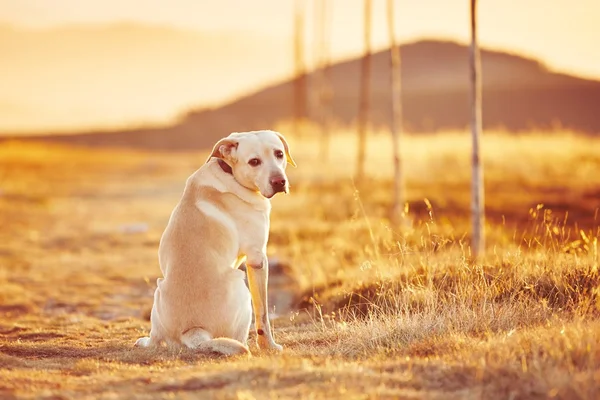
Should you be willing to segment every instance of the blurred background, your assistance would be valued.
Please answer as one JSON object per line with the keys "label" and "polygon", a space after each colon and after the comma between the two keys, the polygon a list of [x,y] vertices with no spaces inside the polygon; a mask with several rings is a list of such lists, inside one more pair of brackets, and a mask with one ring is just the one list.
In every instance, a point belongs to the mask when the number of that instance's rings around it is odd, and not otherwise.
{"label": "blurred background", "polygon": [[[419,384],[436,399],[441,392],[467,398],[599,398],[600,284],[598,246],[600,233],[600,0],[479,0],[477,26],[481,54],[482,123],[480,156],[472,157],[471,132],[470,41],[470,2],[465,0],[0,0],[0,376],[0,396],[91,398],[135,398],[138,391],[156,391],[161,398],[178,391],[231,390],[233,399],[261,387],[296,398],[321,380],[320,387],[340,391],[325,398],[362,397],[389,382],[389,398],[418,397]],[[298,167],[286,169],[292,192],[274,197],[269,232],[269,307],[278,339],[291,356],[275,359],[258,357],[235,364],[206,363],[133,351],[134,340],[147,334],[156,279],[162,276],[156,257],[161,235],[190,175],[204,164],[214,143],[231,132],[273,128],[285,134]],[[485,180],[472,179],[472,160],[482,160]],[[480,262],[474,259],[478,248],[487,249]],[[362,353],[368,360],[348,361]],[[498,390],[483,396],[482,387]]]}
{"label": "blurred background", "polygon": [[[354,126],[359,110],[360,57],[372,52],[369,95],[370,100],[369,125],[373,130],[389,128],[391,118],[390,91],[389,35],[385,0],[371,1],[371,27],[365,26],[364,0],[325,1],[227,0],[216,2],[188,0],[160,1],[133,0],[77,1],[0,0],[0,134],[6,137],[52,135],[54,139],[86,143],[159,148],[204,148],[231,131],[269,128],[297,119],[340,129]],[[486,1],[479,4],[479,38],[482,51],[484,128],[518,131],[567,129],[593,135],[600,132],[597,106],[600,102],[600,52],[596,51],[600,36],[597,26],[600,4],[593,0],[569,1],[568,0]],[[466,129],[469,121],[468,80],[469,2],[456,0],[428,0],[419,2],[397,1],[393,18],[396,40],[401,46],[402,99],[405,131],[418,133]],[[369,34],[370,49],[365,46],[365,34]]]}

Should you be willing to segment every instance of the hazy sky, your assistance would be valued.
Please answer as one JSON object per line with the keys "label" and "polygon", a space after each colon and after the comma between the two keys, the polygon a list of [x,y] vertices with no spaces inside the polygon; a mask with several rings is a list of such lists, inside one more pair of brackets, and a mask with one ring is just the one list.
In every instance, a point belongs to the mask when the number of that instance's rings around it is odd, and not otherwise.
{"label": "hazy sky", "polygon": [[[190,108],[222,104],[272,83],[289,78],[293,69],[292,49],[293,13],[296,2],[306,8],[307,65],[312,66],[315,0],[0,0],[0,24],[12,24],[18,29],[0,29],[0,57],[5,56],[0,66],[0,131],[55,130],[168,121]],[[554,70],[600,79],[600,0],[479,0],[479,34],[482,45],[500,50],[507,50],[537,58]],[[396,0],[395,22],[398,41],[403,42],[424,38],[442,38],[469,42],[469,0]],[[334,60],[356,56],[363,50],[363,22],[364,0],[324,0],[331,11],[331,52]],[[386,0],[373,0],[373,45],[376,50],[388,46]],[[131,21],[139,26],[129,29],[124,24],[101,25]],[[72,29],[48,29],[65,25],[78,25]],[[160,25],[171,29],[155,28]]]}
{"label": "hazy sky", "polygon": [[[0,21],[32,27],[45,27],[68,23],[108,22],[113,21],[141,21],[201,30],[248,31],[281,37],[291,35],[294,0],[55,0],[0,0]],[[479,14],[480,36],[482,44],[500,49],[508,49],[540,58],[552,68],[600,79],[600,29],[597,24],[600,19],[600,0],[481,0]],[[424,37],[444,37],[466,41],[468,37],[468,0],[397,0],[398,38],[403,41]],[[362,47],[362,0],[324,0],[330,2],[333,9],[333,25],[332,50],[335,57],[355,55]],[[385,0],[374,0],[373,39],[375,47],[383,47],[386,42]],[[314,1],[304,0],[310,6]]]}

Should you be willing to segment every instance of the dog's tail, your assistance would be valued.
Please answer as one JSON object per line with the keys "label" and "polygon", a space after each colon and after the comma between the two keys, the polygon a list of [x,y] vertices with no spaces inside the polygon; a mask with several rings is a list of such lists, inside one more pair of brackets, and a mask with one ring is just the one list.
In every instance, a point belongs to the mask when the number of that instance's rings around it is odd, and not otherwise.
{"label": "dog's tail", "polygon": [[181,337],[182,343],[189,348],[196,350],[202,353],[214,353],[227,356],[244,355],[250,356],[250,352],[247,346],[236,340],[229,338],[213,338],[211,334],[202,328],[194,327],[184,332]]}

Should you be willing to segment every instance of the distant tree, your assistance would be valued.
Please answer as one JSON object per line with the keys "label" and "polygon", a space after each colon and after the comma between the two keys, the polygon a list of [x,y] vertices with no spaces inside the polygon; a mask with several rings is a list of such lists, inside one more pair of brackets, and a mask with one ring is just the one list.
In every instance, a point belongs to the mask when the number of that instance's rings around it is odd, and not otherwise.
{"label": "distant tree", "polygon": [[293,37],[294,59],[294,88],[293,99],[294,111],[293,124],[294,134],[299,135],[301,122],[306,118],[307,90],[306,65],[304,59],[304,0],[296,0],[294,10],[294,33]]}
{"label": "distant tree", "polygon": [[403,131],[403,118],[401,94],[401,63],[400,50],[395,38],[394,19],[394,0],[387,0],[388,31],[390,44],[391,94],[391,131],[393,144],[392,151],[394,172],[393,191],[393,199],[391,213],[391,218],[393,222],[397,223],[401,220],[405,202],[405,189],[404,176],[402,167],[401,146]]}
{"label": "distant tree", "polygon": [[476,257],[484,252],[485,248],[485,215],[484,210],[485,206],[484,195],[484,173],[482,163],[480,148],[480,140],[482,128],[481,91],[481,75],[480,58],[477,37],[477,0],[471,0],[470,10],[471,32],[470,59],[471,114],[472,156],[472,197],[471,201],[472,217],[472,249],[473,253]]}
{"label": "distant tree", "polygon": [[359,181],[364,179],[365,171],[366,139],[369,120],[370,102],[370,80],[371,58],[371,16],[372,4],[371,0],[364,0],[364,53],[362,58],[361,69],[359,104],[358,137],[358,142],[356,172],[356,179]]}

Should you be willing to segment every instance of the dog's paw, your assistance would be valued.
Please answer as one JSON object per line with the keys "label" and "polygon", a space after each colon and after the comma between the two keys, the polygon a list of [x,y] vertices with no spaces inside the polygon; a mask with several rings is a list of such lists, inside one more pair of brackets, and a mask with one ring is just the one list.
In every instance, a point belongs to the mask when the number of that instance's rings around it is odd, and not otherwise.
{"label": "dog's paw", "polygon": [[259,336],[257,339],[257,344],[260,349],[264,351],[275,352],[273,353],[282,352],[284,347],[274,342],[272,339],[270,340],[264,337]]}
{"label": "dog's paw", "polygon": [[150,343],[150,338],[148,337],[144,337],[140,338],[135,342],[134,347],[143,347],[141,348],[149,347]]}
{"label": "dog's paw", "polygon": [[272,343],[269,347],[268,350],[274,352],[278,353],[283,351],[283,346],[276,343]]}

